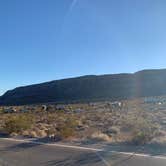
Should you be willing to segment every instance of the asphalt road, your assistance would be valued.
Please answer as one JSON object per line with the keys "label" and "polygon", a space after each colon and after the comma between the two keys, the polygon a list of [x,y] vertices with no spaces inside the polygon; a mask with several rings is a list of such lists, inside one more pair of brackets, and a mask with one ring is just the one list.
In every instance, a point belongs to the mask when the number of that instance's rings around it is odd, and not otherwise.
{"label": "asphalt road", "polygon": [[87,150],[83,150],[79,149],[69,148],[53,146],[41,145],[32,143],[18,142],[0,139],[0,166],[166,166],[166,158],[164,157],[150,156],[141,156],[128,154],[124,154],[109,152],[98,152]]}

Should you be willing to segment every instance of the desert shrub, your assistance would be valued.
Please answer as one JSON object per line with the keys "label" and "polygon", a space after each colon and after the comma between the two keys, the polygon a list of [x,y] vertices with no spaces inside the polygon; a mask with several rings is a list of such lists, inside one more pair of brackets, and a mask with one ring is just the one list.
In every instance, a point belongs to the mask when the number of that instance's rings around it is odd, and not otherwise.
{"label": "desert shrub", "polygon": [[0,114],[4,112],[2,111],[4,110],[0,109]]}
{"label": "desert shrub", "polygon": [[56,116],[53,114],[48,114],[47,117],[47,123],[50,124],[54,123],[56,120]]}
{"label": "desert shrub", "polygon": [[34,121],[32,116],[20,115],[18,116],[11,116],[6,119],[5,122],[3,129],[7,132],[10,133],[19,133],[24,130],[30,129],[33,123],[33,121]]}
{"label": "desert shrub", "polygon": [[132,139],[133,143],[138,144],[143,144],[148,143],[154,138],[158,131],[158,127],[150,121],[142,118],[143,119],[139,119],[139,117],[137,121],[135,121],[135,128],[133,128],[132,135],[133,138]]}
{"label": "desert shrub", "polygon": [[135,144],[143,144],[148,143],[154,138],[158,131],[158,126],[150,120],[146,119],[142,117],[138,117],[132,118],[130,116],[130,118],[126,120],[125,118],[126,122],[124,123],[125,127],[124,125],[123,130],[124,128],[128,129],[128,130],[131,134],[132,138],[132,142]]}
{"label": "desert shrub", "polygon": [[68,117],[63,123],[63,124],[61,123],[58,125],[57,130],[59,134],[59,136],[63,139],[64,137],[64,139],[75,136],[76,132],[75,134],[76,127],[78,124],[77,120],[76,119],[72,117]]}
{"label": "desert shrub", "polygon": [[75,134],[75,130],[74,129],[67,126],[62,126],[61,128],[60,126],[59,134],[61,138],[65,139],[71,137],[73,137]]}
{"label": "desert shrub", "polygon": [[150,141],[152,138],[151,133],[150,135],[141,131],[137,132],[134,132],[133,135],[132,142],[137,145],[142,144],[144,144]]}

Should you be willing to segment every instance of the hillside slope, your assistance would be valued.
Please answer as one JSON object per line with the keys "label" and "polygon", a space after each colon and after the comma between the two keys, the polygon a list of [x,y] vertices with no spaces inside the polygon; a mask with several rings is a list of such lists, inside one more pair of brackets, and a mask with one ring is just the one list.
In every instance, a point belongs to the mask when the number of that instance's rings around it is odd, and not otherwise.
{"label": "hillside slope", "polygon": [[94,76],[96,75],[89,76],[85,76],[60,80],[53,81],[39,84],[22,87],[15,88],[14,90],[7,91],[4,95],[0,97],[0,105],[13,105],[30,104],[37,103],[56,102],[60,102],[83,101],[102,100],[109,99],[113,100],[124,99],[134,97],[153,96],[162,95],[166,95],[166,69],[162,69],[160,70],[145,70],[137,72],[133,74],[120,74],[106,75]]}

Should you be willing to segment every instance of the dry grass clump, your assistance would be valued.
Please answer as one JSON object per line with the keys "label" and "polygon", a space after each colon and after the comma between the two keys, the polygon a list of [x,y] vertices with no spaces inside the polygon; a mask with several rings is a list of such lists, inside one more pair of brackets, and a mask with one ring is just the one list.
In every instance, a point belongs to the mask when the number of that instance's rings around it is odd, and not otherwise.
{"label": "dry grass clump", "polygon": [[101,132],[96,132],[92,134],[90,138],[95,140],[98,141],[105,141],[109,142],[112,141],[112,138],[106,134],[105,134]]}
{"label": "dry grass clump", "polygon": [[24,132],[23,130],[21,134],[24,136],[29,136],[30,134],[28,133],[31,133],[27,130],[24,130]]}
{"label": "dry grass clump", "polygon": [[47,136],[47,134],[45,130],[37,130],[36,132],[38,137],[43,138]]}
{"label": "dry grass clump", "polygon": [[37,133],[35,132],[37,131],[29,131],[29,135],[27,135],[33,138],[34,138],[38,137]]}

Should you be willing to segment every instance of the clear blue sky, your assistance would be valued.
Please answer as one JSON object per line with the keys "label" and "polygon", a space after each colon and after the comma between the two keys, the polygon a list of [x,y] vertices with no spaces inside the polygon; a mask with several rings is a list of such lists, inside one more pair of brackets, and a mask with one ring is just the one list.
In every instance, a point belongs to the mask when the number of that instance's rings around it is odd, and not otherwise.
{"label": "clear blue sky", "polygon": [[0,83],[0,95],[7,90],[19,86],[43,82],[51,80],[82,75],[130,72],[134,72],[138,70],[149,68],[166,68],[166,0],[73,0],[0,0],[0,7],[0,74],[1,78]]}

